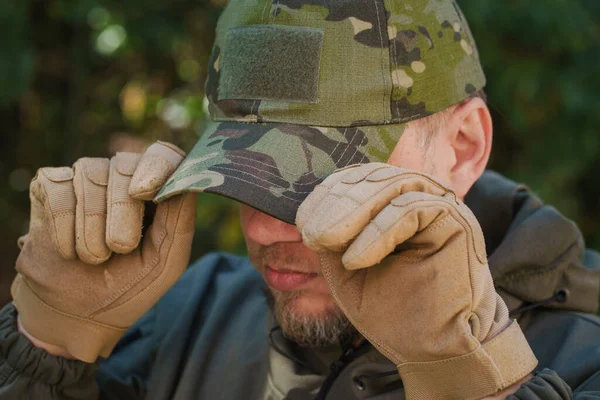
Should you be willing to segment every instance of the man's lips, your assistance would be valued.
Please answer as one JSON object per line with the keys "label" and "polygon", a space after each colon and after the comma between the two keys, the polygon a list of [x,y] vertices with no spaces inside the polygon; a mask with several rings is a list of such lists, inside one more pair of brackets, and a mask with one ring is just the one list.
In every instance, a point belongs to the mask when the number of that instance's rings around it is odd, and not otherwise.
{"label": "man's lips", "polygon": [[296,271],[281,269],[274,269],[267,266],[265,272],[265,277],[268,285],[278,290],[287,291],[291,291],[299,289],[303,285],[309,282],[319,275],[316,273],[304,273]]}

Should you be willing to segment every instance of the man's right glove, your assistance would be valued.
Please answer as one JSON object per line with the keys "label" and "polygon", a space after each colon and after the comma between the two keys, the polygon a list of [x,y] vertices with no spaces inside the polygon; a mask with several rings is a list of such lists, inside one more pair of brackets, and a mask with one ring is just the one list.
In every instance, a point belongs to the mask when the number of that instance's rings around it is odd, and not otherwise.
{"label": "man's right glove", "polygon": [[478,222],[467,206],[458,199],[452,190],[428,175],[380,163],[371,163],[347,167],[331,175],[310,194],[298,210],[296,222],[305,244],[319,253],[323,274],[335,301],[354,326],[383,354],[397,365],[408,399],[480,399],[497,393],[524,379],[536,366],[537,361],[516,321],[510,319],[506,306],[495,290],[487,261],[484,239]]}
{"label": "man's right glove", "polygon": [[16,263],[17,275],[11,289],[14,304],[19,313],[19,321],[27,333],[43,342],[64,348],[74,358],[93,363],[99,356],[108,357],[121,336],[138,319],[175,283],[188,265],[195,223],[196,199],[195,193],[176,196],[158,205],[153,222],[149,227],[142,227],[146,201],[151,200],[184,157],[184,153],[174,145],[157,141],[142,155],[131,153],[119,153],[110,160],[99,158],[81,158],[70,168],[40,168],[30,186],[31,214],[29,233],[19,240],[21,251]]}

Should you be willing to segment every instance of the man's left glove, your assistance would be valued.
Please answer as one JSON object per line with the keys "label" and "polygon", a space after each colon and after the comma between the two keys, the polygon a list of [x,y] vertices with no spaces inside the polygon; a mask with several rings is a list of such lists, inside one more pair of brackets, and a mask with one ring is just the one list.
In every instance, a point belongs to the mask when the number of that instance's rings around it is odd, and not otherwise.
{"label": "man's left glove", "polygon": [[516,321],[511,321],[505,303],[495,291],[487,260],[482,231],[474,215],[456,196],[453,191],[429,175],[379,163],[351,166],[335,172],[312,192],[298,210],[296,222],[305,244],[319,253],[323,273],[335,301],[354,326],[383,354],[396,364],[409,399],[479,399],[499,392],[526,377],[538,363]]}
{"label": "man's left glove", "polygon": [[143,228],[145,209],[148,222],[152,215],[144,201],[151,200],[184,157],[184,153],[172,144],[157,141],[142,155],[131,153],[119,153],[110,160],[99,158],[81,158],[72,167],[41,168],[30,184],[31,214],[29,233],[20,239],[21,252],[16,263],[17,274],[11,290],[22,328],[32,337],[48,345],[56,346],[74,358],[93,363],[99,356],[107,358],[124,332],[160,299],[184,272],[189,260],[195,224],[196,195],[188,193],[170,198],[157,206],[151,224]]}

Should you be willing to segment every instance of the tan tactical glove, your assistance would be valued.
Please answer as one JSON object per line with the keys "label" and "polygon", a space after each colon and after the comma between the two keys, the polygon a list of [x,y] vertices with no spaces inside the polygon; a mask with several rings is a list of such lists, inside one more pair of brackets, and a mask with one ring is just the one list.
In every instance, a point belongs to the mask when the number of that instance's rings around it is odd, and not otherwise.
{"label": "tan tactical glove", "polygon": [[193,194],[178,195],[158,205],[152,225],[144,229],[144,236],[140,243],[145,206],[143,200],[151,200],[184,157],[184,153],[174,145],[159,142],[152,145],[144,154],[119,153],[110,160],[99,158],[81,158],[70,168],[41,168],[30,184],[31,214],[29,233],[20,240],[21,251],[16,264],[18,274],[12,286],[12,295],[22,325],[29,334],[46,343],[65,348],[73,357],[91,363],[99,356],[108,357],[121,335],[157,301],[180,276],[188,265],[195,222],[196,198]]}
{"label": "tan tactical glove", "polygon": [[510,321],[506,306],[495,290],[487,263],[485,245],[480,226],[472,213],[451,190],[428,175],[378,163],[372,163],[359,166],[350,166],[331,175],[309,195],[298,211],[296,223],[306,245],[319,253],[324,275],[335,301],[352,323],[376,348],[397,365],[409,399],[478,399],[494,394],[527,376],[537,366],[537,361],[516,321]]}

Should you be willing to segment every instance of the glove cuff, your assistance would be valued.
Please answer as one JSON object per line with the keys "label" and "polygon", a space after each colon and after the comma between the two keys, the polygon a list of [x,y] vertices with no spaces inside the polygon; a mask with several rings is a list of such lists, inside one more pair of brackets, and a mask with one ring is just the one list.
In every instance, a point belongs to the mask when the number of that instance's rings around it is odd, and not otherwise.
{"label": "glove cuff", "polygon": [[525,377],[534,370],[538,362],[516,320],[503,331],[492,339],[483,343],[474,351],[466,355],[443,360],[427,362],[407,362],[397,366],[405,387],[407,399],[459,399],[463,400],[480,399],[494,394],[514,384]]}
{"label": "glove cuff", "polygon": [[39,298],[29,286],[23,276],[18,274],[11,288],[14,306],[18,310],[21,323],[27,332],[37,339],[47,343],[63,347],[75,358],[85,362],[92,363],[96,361],[99,356],[107,358],[115,347],[117,342],[127,329],[115,327],[64,313],[52,307]]}

